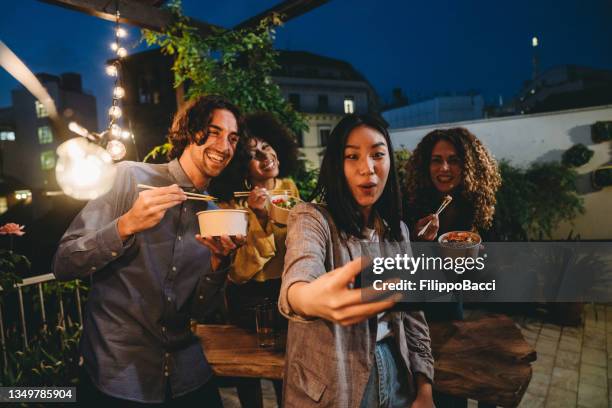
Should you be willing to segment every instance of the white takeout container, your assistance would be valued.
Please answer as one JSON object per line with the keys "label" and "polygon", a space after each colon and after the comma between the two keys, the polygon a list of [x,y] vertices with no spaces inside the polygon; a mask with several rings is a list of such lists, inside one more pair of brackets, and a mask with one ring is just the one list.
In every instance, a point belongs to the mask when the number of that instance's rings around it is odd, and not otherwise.
{"label": "white takeout container", "polygon": [[245,235],[246,237],[248,222],[248,213],[246,210],[232,209],[217,209],[213,210],[201,211],[197,213],[200,230],[200,234],[204,237],[228,235],[228,236]]}
{"label": "white takeout container", "polygon": [[285,225],[287,224],[288,217],[291,210],[280,207],[274,204],[273,201],[282,198],[288,201],[289,197],[288,195],[275,195],[270,197],[270,216],[275,223]]}

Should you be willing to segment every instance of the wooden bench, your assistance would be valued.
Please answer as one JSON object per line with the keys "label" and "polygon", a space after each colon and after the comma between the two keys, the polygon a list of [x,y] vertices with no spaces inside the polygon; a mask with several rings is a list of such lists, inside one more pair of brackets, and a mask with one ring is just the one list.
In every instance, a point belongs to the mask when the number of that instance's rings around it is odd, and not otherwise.
{"label": "wooden bench", "polygon": [[[468,398],[495,405],[506,407],[513,407],[518,405],[530,381],[532,372],[530,363],[536,359],[536,352],[524,339],[520,331],[511,319],[502,315],[494,315],[471,321],[462,321],[430,324],[433,352],[435,360],[435,389],[446,394]],[[284,367],[284,352],[258,347],[256,334],[234,326],[226,325],[198,325],[196,329],[207,358],[217,376],[228,377],[242,377],[282,379]]]}

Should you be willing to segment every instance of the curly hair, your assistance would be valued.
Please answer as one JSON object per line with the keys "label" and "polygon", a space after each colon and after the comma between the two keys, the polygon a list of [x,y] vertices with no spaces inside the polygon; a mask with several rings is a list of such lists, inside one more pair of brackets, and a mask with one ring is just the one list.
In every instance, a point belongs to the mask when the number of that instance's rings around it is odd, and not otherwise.
{"label": "curly hair", "polygon": [[179,110],[174,117],[173,122],[169,131],[168,140],[171,144],[172,148],[167,155],[170,160],[181,156],[184,150],[189,144],[196,143],[201,145],[206,142],[206,137],[200,140],[196,140],[196,136],[201,132],[206,131],[211,122],[214,111],[218,109],[227,110],[231,112],[235,116],[238,127],[238,132],[242,141],[243,137],[242,131],[243,123],[243,119],[238,107],[222,96],[214,95],[208,95],[193,99],[185,103]]}
{"label": "curly hair", "polygon": [[279,162],[279,177],[283,178],[292,173],[298,163],[298,146],[295,137],[292,132],[277,119],[274,114],[267,112],[258,112],[247,115],[244,119],[245,133],[245,139],[237,148],[235,158],[218,177],[212,180],[208,191],[223,201],[229,201],[232,197],[234,191],[244,190],[245,186],[244,182],[248,177],[248,168],[251,157],[249,153],[249,140],[255,138],[267,142],[276,152]]}
{"label": "curly hair", "polygon": [[258,112],[250,114],[245,117],[245,126],[248,139],[256,138],[266,142],[274,149],[280,162],[279,169],[279,177],[283,178],[292,173],[298,162],[298,147],[295,136],[289,129],[276,119],[274,114],[267,112]]}
{"label": "curly hair", "polygon": [[491,225],[495,211],[496,193],[501,184],[501,178],[496,160],[478,138],[466,129],[458,127],[449,129],[437,129],[427,134],[419,143],[413,152],[406,166],[407,173],[406,190],[408,203],[413,213],[418,212],[427,213],[431,212],[431,203],[437,199],[437,192],[432,182],[430,174],[430,167],[431,155],[435,145],[442,140],[446,141],[452,144],[463,162],[462,179],[460,194],[472,207],[471,224],[479,229],[488,229]]}

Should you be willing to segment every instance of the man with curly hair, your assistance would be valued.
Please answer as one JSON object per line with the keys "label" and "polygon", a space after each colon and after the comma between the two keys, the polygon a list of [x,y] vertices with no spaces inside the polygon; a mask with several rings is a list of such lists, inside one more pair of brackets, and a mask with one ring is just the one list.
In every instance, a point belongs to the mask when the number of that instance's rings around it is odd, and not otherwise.
{"label": "man with curly hair", "polygon": [[[458,127],[449,129],[437,129],[429,133],[422,139],[413,152],[407,164],[407,179],[405,189],[407,196],[404,202],[404,213],[406,217],[406,224],[410,227],[411,239],[416,240],[434,241],[438,235],[451,231],[473,231],[481,233],[492,225],[496,201],[496,193],[501,184],[501,178],[496,161],[480,140],[467,129]],[[463,320],[463,308],[460,302],[425,304],[424,309],[428,321]],[[467,406],[467,400],[434,393],[435,406],[454,408]],[[446,195],[450,195],[452,200],[448,207],[437,217],[434,213]],[[418,233],[431,221],[430,225],[420,237]]]}
{"label": "man with curly hair", "polygon": [[[117,164],[117,177],[110,192],[88,203],[62,237],[54,262],[54,273],[59,280],[88,278],[91,282],[80,346],[84,364],[79,391],[79,402],[105,405],[133,403],[170,403],[177,406],[191,406],[203,403],[212,407],[221,407],[222,403],[209,366],[198,340],[190,330],[190,320],[195,314],[210,311],[218,301],[229,267],[229,255],[244,241],[244,237],[201,238],[198,234],[197,212],[215,207],[213,203],[187,200],[185,191],[204,193],[211,180],[219,175],[232,159],[241,138],[241,114],[235,106],[220,96],[206,96],[187,102],[175,116],[169,138],[173,146],[168,164],[125,162]],[[139,191],[141,183],[159,188]]]}

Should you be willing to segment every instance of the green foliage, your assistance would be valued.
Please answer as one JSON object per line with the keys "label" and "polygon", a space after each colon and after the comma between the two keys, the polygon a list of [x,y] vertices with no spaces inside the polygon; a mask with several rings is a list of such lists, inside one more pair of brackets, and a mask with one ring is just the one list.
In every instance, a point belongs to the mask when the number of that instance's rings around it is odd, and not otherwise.
{"label": "green foliage", "polygon": [[[5,295],[14,290],[15,290],[14,285],[22,282],[21,275],[29,270],[31,266],[30,262],[27,257],[15,253],[11,250],[0,249],[0,287],[2,287]],[[4,297],[0,297],[0,304],[1,304]]]}
{"label": "green foliage", "polygon": [[[3,369],[0,386],[66,386],[75,385],[78,381],[78,361],[79,357],[78,344],[81,333],[81,326],[69,321],[66,327],[56,326],[47,331],[42,330],[30,340],[28,349],[22,350],[20,333],[16,331],[10,331],[7,337],[8,363]],[[14,353],[10,350],[19,350]]]}
{"label": "green foliage", "polygon": [[493,228],[493,234],[498,240],[525,241],[531,238],[539,239],[550,238],[553,231],[559,223],[572,220],[578,215],[584,213],[584,209],[582,199],[576,195],[576,172],[556,162],[532,164],[528,169],[524,170],[513,166],[506,162],[500,162],[500,169],[502,180],[502,185],[497,194],[497,204]]}
{"label": "green foliage", "polygon": [[410,157],[411,153],[403,144],[400,148],[395,150],[395,165],[398,175],[398,180],[400,187],[401,192],[403,197],[407,197],[406,185],[407,187],[407,164]]}
{"label": "green foliage", "polygon": [[299,160],[299,163],[296,169],[291,176],[295,181],[302,199],[306,200],[310,198],[316,187],[319,173],[319,169],[315,168],[312,163],[306,160]]}
{"label": "green foliage", "polygon": [[594,143],[599,143],[612,140],[612,121],[597,121],[591,128],[591,138]]}
{"label": "green foliage", "polygon": [[307,128],[306,122],[300,113],[296,112],[282,96],[280,89],[271,79],[271,74],[278,66],[276,60],[277,53],[273,48],[275,28],[282,24],[280,16],[276,14],[262,20],[257,27],[251,29],[229,30],[214,29],[213,33],[203,38],[182,14],[180,1],[172,1],[168,7],[177,19],[162,33],[144,30],[142,35],[149,46],[159,45],[164,53],[174,56],[175,60],[173,67],[176,87],[182,84],[188,85],[187,93],[188,99],[208,94],[218,94],[223,95],[235,103],[246,113],[261,111],[273,112],[288,127],[298,134]]}
{"label": "green foliage", "polygon": [[143,162],[150,163],[162,163],[167,162],[167,155],[171,150],[173,146],[169,143],[165,143],[155,147],[144,157]]}
{"label": "green foliage", "polygon": [[570,167],[578,167],[583,165],[587,163],[591,159],[594,154],[594,152],[582,144],[576,144],[569,149],[564,152],[562,156],[562,161],[563,165]]}

